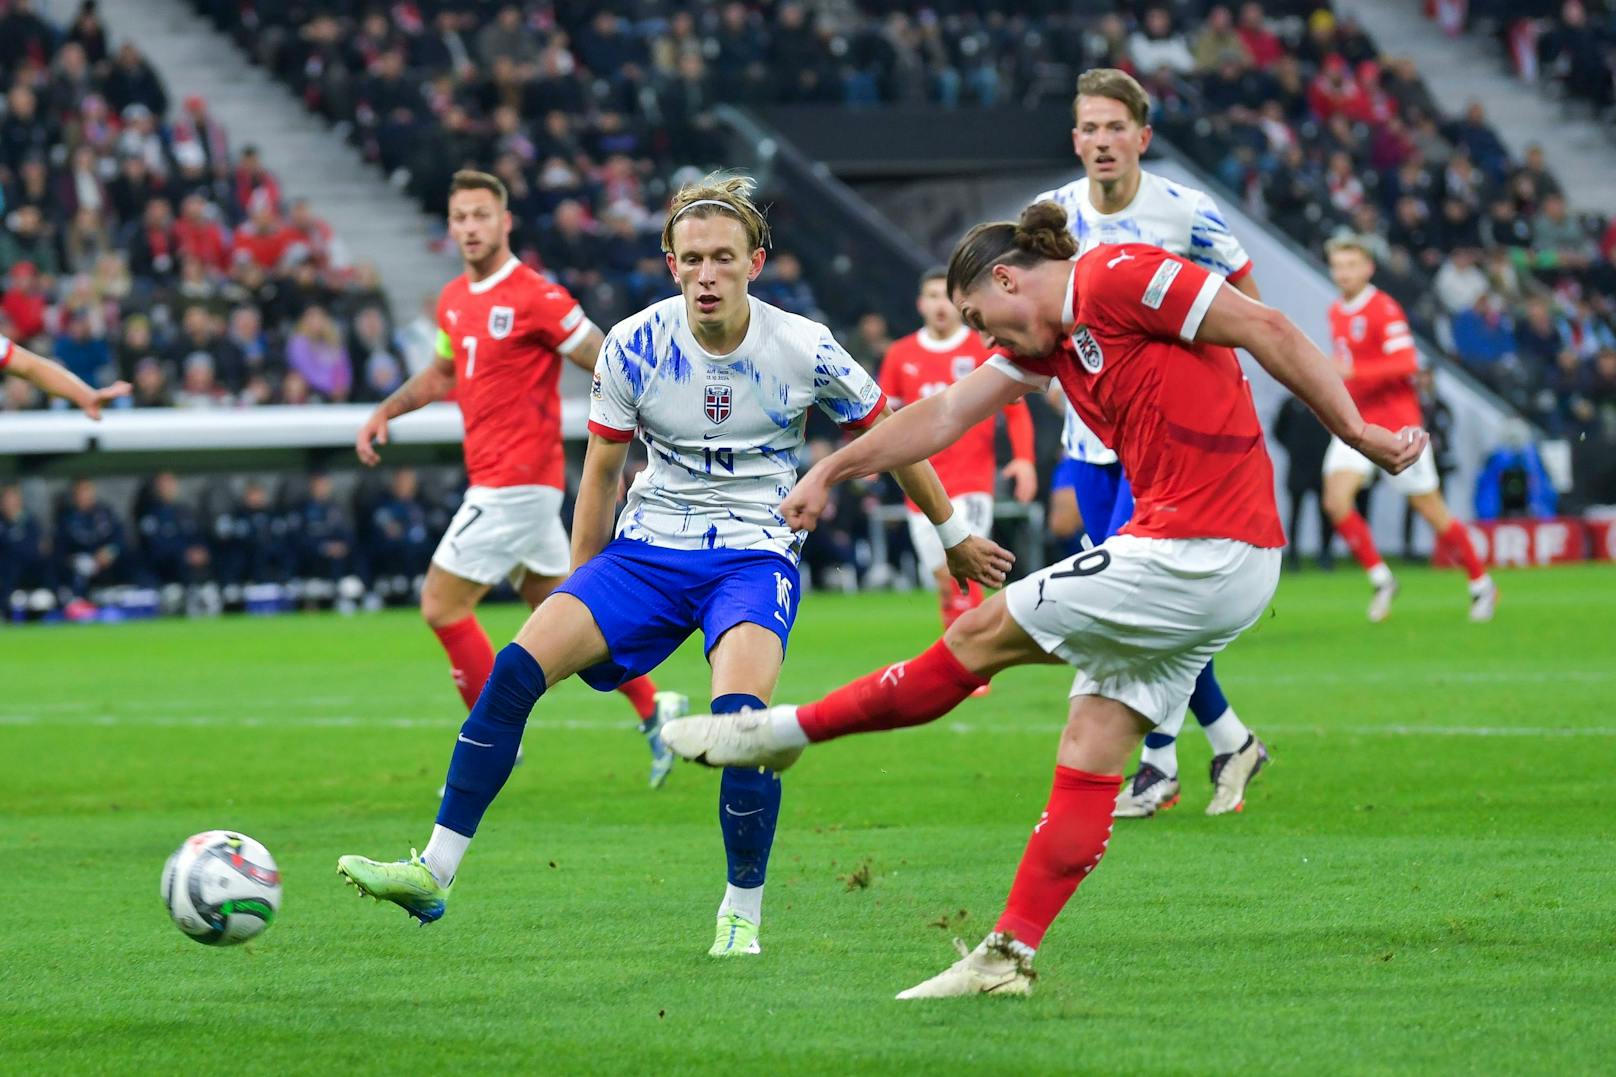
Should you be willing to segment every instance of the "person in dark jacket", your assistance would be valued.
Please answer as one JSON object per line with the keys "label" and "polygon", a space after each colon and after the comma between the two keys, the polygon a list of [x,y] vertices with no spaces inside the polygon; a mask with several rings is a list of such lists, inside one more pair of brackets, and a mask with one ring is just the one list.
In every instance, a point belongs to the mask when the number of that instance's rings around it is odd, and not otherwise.
{"label": "person in dark jacket", "polygon": [[76,598],[85,598],[91,590],[124,582],[127,576],[128,548],[123,524],[111,507],[99,499],[94,482],[86,477],[73,481],[69,501],[58,515],[54,547],[59,577]]}
{"label": "person in dark jacket", "polygon": [[180,500],[178,480],[172,472],[161,472],[154,477],[149,494],[137,516],[137,528],[140,537],[144,573],[156,584],[193,584],[202,582],[206,576],[211,559],[201,524],[192,508]]}
{"label": "person in dark jacket", "polygon": [[291,542],[291,532],[286,515],[275,510],[265,487],[256,482],[248,482],[236,504],[215,519],[213,537],[213,556],[219,582],[229,585],[241,585],[251,583],[283,583],[290,579],[296,565],[297,553]]}
{"label": "person in dark jacket", "polygon": [[54,580],[44,528],[36,517],[26,510],[20,488],[14,484],[0,486],[0,605],[5,604],[16,590],[53,587]]}
{"label": "person in dark jacket", "polygon": [[420,498],[416,472],[403,467],[393,474],[387,496],[376,504],[371,517],[371,538],[368,561],[376,577],[402,576],[411,579],[425,572],[435,547],[435,532],[429,527],[426,507]]}
{"label": "person in dark jacket", "polygon": [[1273,426],[1274,437],[1284,449],[1288,458],[1286,482],[1290,500],[1290,515],[1287,528],[1289,541],[1286,555],[1291,570],[1301,568],[1301,554],[1297,539],[1304,505],[1309,494],[1313,497],[1320,533],[1319,564],[1321,568],[1334,568],[1331,546],[1334,530],[1323,506],[1323,461],[1330,442],[1330,434],[1307,407],[1298,399],[1288,396],[1279,410]]}

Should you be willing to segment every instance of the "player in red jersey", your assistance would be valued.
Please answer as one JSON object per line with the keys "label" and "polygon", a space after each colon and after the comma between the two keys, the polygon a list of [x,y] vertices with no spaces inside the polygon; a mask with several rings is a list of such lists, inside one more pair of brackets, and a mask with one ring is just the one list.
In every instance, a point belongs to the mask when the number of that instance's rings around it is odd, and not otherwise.
{"label": "player in red jersey", "polygon": [[1077,668],[1050,799],[1027,845],[1003,914],[983,942],[948,969],[897,997],[1029,993],[1032,956],[1052,921],[1106,850],[1122,770],[1147,730],[1183,708],[1204,663],[1259,617],[1276,588],[1283,538],[1263,432],[1233,347],[1241,347],[1313,409],[1329,429],[1394,474],[1421,454],[1427,438],[1417,427],[1396,433],[1364,421],[1326,357],[1284,315],[1243,295],[1220,277],[1160,248],[1139,244],[1099,246],[1079,259],[1061,207],[1047,200],[1028,207],[1019,222],[978,225],[954,249],[948,289],[965,320],[1009,352],[825,459],[801,479],[780,509],[794,527],[813,527],[834,483],[931,455],[1016,399],[1057,379],[1085,423],[1117,452],[1133,486],[1136,510],[1126,526],[1098,546],[1021,579],[956,621],[937,644],[913,659],[884,667],[802,708],[782,706],[721,722],[702,716],[669,722],[664,739],[680,756],[711,764],[788,766],[809,742],[934,721],[1003,669],[1030,663],[1066,662]]}
{"label": "player in red jersey", "polygon": [[[894,409],[940,392],[981,366],[991,355],[977,334],[964,325],[946,292],[946,267],[936,267],[923,274],[916,304],[924,323],[921,329],[892,343],[882,359],[878,381]],[[960,519],[964,520],[971,534],[986,537],[991,530],[996,469],[996,430],[991,417],[930,460]],[[933,578],[938,589],[942,621],[945,629],[964,612],[981,604],[983,591],[973,580],[963,591],[950,574],[934,525],[909,501],[909,535],[921,568]],[[1018,400],[1004,411],[1013,457],[1001,472],[1013,485],[1013,496],[1024,504],[1037,495],[1037,475],[1033,457],[1033,430],[1026,404]]]}
{"label": "player in red jersey", "polygon": [[17,345],[4,335],[0,335],[0,372],[21,377],[47,394],[63,398],[78,406],[91,419],[100,420],[102,405],[128,394],[132,388],[128,382],[119,381],[102,388],[92,387],[63,366]]}
{"label": "player in red jersey", "polygon": [[[1370,283],[1375,267],[1370,247],[1361,237],[1345,236],[1331,240],[1326,248],[1331,276],[1341,294],[1329,309],[1334,358],[1348,390],[1366,420],[1394,429],[1421,424],[1421,410],[1413,379],[1420,364],[1406,316],[1397,301]],[[1372,623],[1385,620],[1399,588],[1392,573],[1378,553],[1369,526],[1354,504],[1359,489],[1375,477],[1376,466],[1338,437],[1332,440],[1323,463],[1323,504],[1336,529],[1368,574],[1375,591],[1367,613]],[[1428,450],[1405,471],[1388,479],[1431,526],[1438,544],[1466,569],[1469,579],[1471,621],[1491,621],[1497,602],[1497,587],[1478,557],[1465,526],[1452,515],[1443,497],[1433,454]]]}
{"label": "player in red jersey", "polygon": [[[465,272],[446,285],[438,298],[438,361],[411,378],[377,407],[356,438],[358,459],[371,467],[380,461],[374,445],[387,443],[387,422],[456,391],[465,426],[464,453],[470,488],[431,560],[421,598],[421,612],[448,654],[455,683],[469,711],[493,669],[494,651],[474,612],[480,600],[500,581],[509,578],[530,607],[536,608],[569,573],[571,546],[560,516],[565,481],[558,383],[562,358],[592,373],[603,336],[568,291],[515,259],[509,245],[511,221],[504,184],[491,174],[462,170],[452,178],[447,225],[464,258]],[[652,754],[651,786],[660,787],[674,762],[658,736],[661,722],[685,710],[684,696],[657,692],[648,677],[639,677],[618,688],[634,706]]]}

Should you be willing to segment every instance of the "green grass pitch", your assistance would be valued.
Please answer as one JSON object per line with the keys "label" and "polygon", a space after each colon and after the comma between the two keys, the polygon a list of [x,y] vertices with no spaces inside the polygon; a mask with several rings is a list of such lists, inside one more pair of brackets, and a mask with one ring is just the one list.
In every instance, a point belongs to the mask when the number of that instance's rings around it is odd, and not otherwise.
{"label": "green grass pitch", "polygon": [[[1616,615],[1616,570],[1605,566],[1504,574],[1498,621],[1470,626],[1457,576],[1405,569],[1403,595],[1387,625],[1365,623],[1366,586],[1356,571],[1285,578],[1271,614],[1219,661],[1229,695],[1275,753],[1240,817],[1205,818],[1207,745],[1191,723],[1182,751],[1185,803],[1159,819],[1119,824],[1108,855],[1046,939],[1034,998],[897,1004],[892,995],[952,961],[951,936],[975,940],[992,922],[1047,790],[1068,675],[1053,667],[1015,671],[932,727],[816,748],[788,776],[758,959],[719,963],[704,957],[724,879],[712,772],[681,766],[661,793],[644,788],[645,753],[623,700],[570,683],[540,702],[520,767],[471,850],[446,919],[422,930],[395,909],[357,900],[333,871],[338,854],[400,855],[426,838],[460,710],[435,641],[409,613],[0,630],[0,1072],[302,1072],[889,1073],[1582,1072],[1616,1053]],[[228,951],[197,946],[172,928],[157,899],[160,866],[183,837],[212,826],[243,829],[271,847],[286,878],[281,918],[256,944]],[[932,601],[917,594],[807,598],[779,697],[800,701],[935,638]],[[705,700],[706,670],[689,645],[657,677]],[[521,612],[509,606],[484,612],[496,641],[513,633]]]}

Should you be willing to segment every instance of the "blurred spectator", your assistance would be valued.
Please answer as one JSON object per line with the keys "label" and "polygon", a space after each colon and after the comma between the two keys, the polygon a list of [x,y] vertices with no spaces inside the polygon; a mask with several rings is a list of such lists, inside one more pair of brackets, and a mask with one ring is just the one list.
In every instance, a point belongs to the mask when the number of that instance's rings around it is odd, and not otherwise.
{"label": "blurred spectator", "polygon": [[1290,500],[1287,557],[1290,569],[1295,570],[1301,567],[1299,536],[1306,502],[1309,497],[1313,499],[1320,539],[1319,564],[1321,568],[1333,568],[1333,553],[1331,545],[1334,529],[1323,503],[1323,461],[1330,442],[1330,434],[1310,409],[1295,397],[1287,394],[1274,420],[1273,435],[1285,451],[1287,460],[1286,485]]}
{"label": "blurred spectator", "polygon": [[800,260],[791,252],[779,252],[766,264],[773,269],[767,269],[763,277],[753,288],[753,293],[763,300],[790,312],[819,321],[826,321],[826,316],[819,306],[811,287],[804,278]]}
{"label": "blurred spectator", "polygon": [[94,589],[126,582],[128,552],[123,526],[112,509],[98,498],[94,483],[88,478],[78,478],[72,483],[69,499],[57,514],[54,549],[58,577],[76,598],[84,599]]}
{"label": "blurred spectator", "polygon": [[1436,297],[1444,310],[1451,315],[1472,308],[1491,291],[1491,284],[1486,273],[1479,265],[1478,252],[1472,248],[1460,248],[1451,252],[1434,277],[1433,286]]}
{"label": "blurred spectator", "polygon": [[229,240],[224,230],[214,217],[213,207],[200,193],[186,195],[181,204],[181,217],[174,227],[176,245],[180,254],[196,258],[209,270],[223,273],[228,267],[230,253]]}
{"label": "blurred spectator", "polygon": [[1517,366],[1513,322],[1504,311],[1502,301],[1489,293],[1482,296],[1472,307],[1455,314],[1451,322],[1452,349],[1469,368],[1491,384],[1498,385],[1501,378]]}
{"label": "blurred spectator", "polygon": [[201,525],[194,510],[181,500],[178,480],[173,473],[164,471],[154,476],[142,506],[137,511],[136,525],[141,544],[144,573],[151,582],[157,584],[196,584],[205,581],[210,564],[210,554]]}
{"label": "blurred spectator", "polygon": [[1527,300],[1523,317],[1514,325],[1515,353],[1523,364],[1532,372],[1545,372],[1557,362],[1557,358],[1563,351],[1570,352],[1567,346],[1567,334],[1548,301],[1542,297],[1534,297]]}
{"label": "blurred spectator", "polygon": [[395,344],[405,363],[406,376],[411,376],[430,366],[437,359],[438,347],[437,340],[439,333],[436,312],[437,296],[431,292],[423,296],[416,315],[395,334]]}
{"label": "blurred spectator", "polygon": [[60,271],[60,263],[57,255],[55,238],[48,228],[41,210],[37,205],[23,204],[7,216],[5,230],[0,232],[0,265],[9,271],[21,264],[31,265],[35,271],[46,276],[56,276]]}
{"label": "blurred spectator", "polygon": [[1183,36],[1175,30],[1169,10],[1164,7],[1155,6],[1147,9],[1139,28],[1128,38],[1128,53],[1135,69],[1142,73],[1154,73],[1164,68],[1180,75],[1188,75],[1196,70],[1196,60]]}
{"label": "blurred spectator", "polygon": [[132,106],[139,105],[152,114],[165,115],[168,108],[167,94],[158,75],[133,44],[127,42],[119,47],[110,73],[104,82],[103,91],[111,107],[120,113]]}
{"label": "blurred spectator", "polygon": [[355,319],[351,345],[349,351],[363,379],[363,388],[359,394],[360,398],[369,401],[383,400],[402,384],[406,376],[404,364],[390,340],[385,319],[381,310],[374,306],[367,306],[361,310]]}
{"label": "blurred spectator", "polygon": [[1541,209],[1532,222],[1533,247],[1540,265],[1573,268],[1584,268],[1590,261],[1593,245],[1582,225],[1570,217],[1562,195],[1552,194],[1543,199]]}
{"label": "blurred spectator", "polygon": [[25,344],[36,340],[45,330],[48,297],[46,289],[47,282],[30,262],[19,262],[12,265],[7,275],[7,286],[4,295],[0,297],[0,310],[9,326],[8,336]]}
{"label": "blurred spectator", "polygon": [[154,197],[145,203],[139,225],[129,245],[129,259],[132,272],[140,277],[165,282],[174,277],[178,269],[179,245],[172,218],[172,211],[167,199]]}
{"label": "blurred spectator", "polygon": [[297,574],[303,579],[335,582],[346,576],[357,574],[353,528],[347,513],[334,499],[331,479],[322,472],[309,476],[307,496],[290,518],[297,557]]}
{"label": "blurred spectator", "polygon": [[56,340],[54,346],[54,358],[83,380],[91,384],[100,384],[113,380],[114,363],[98,311],[93,308],[73,307],[64,309],[65,330]]}
{"label": "blurred spectator", "polygon": [[233,403],[230,393],[219,382],[214,358],[208,351],[191,351],[181,362],[181,383],[174,395],[174,404],[182,408],[205,409],[227,406]]}
{"label": "blurred spectator", "polygon": [[874,371],[878,368],[884,355],[893,343],[885,317],[875,312],[869,312],[860,316],[853,336],[844,343],[850,355],[868,370]]}
{"label": "blurred spectator", "polygon": [[428,525],[426,509],[420,498],[417,477],[412,469],[402,468],[395,471],[390,480],[388,493],[376,506],[372,515],[371,540],[368,559],[371,570],[377,578],[398,577],[413,579],[425,571],[435,546],[435,537]]}
{"label": "blurred spectator", "polygon": [[26,510],[20,488],[14,483],[0,485],[0,603],[8,602],[15,591],[54,587],[54,581],[45,532],[38,519]]}
{"label": "blurred spectator", "polygon": [[298,240],[297,236],[280,221],[276,208],[275,197],[264,187],[253,192],[248,204],[249,219],[237,229],[234,243],[237,258],[248,258],[264,270],[274,270],[281,267],[288,252]]}
{"label": "blurred spectator", "polygon": [[132,407],[172,407],[175,402],[169,383],[169,376],[165,365],[154,356],[146,355],[135,361],[130,377],[134,389],[128,398]]}
{"label": "blurred spectator", "polygon": [[[210,383],[216,383],[220,387],[241,384],[245,372],[238,369],[227,369],[228,361],[234,358],[229,352],[219,334],[217,319],[203,306],[194,306],[185,311],[180,335],[172,342],[166,357],[172,370],[181,371],[189,388],[192,381],[192,370],[206,367]],[[200,401],[186,401],[194,405]]]}
{"label": "blurred spectator", "polygon": [[340,402],[348,400],[352,387],[353,371],[347,350],[343,344],[337,327],[323,307],[310,306],[303,312],[287,345],[287,361],[289,368],[301,375],[310,390],[323,400]]}
{"label": "blurred spectator", "polygon": [[249,583],[283,583],[290,579],[296,567],[297,551],[290,542],[291,530],[287,518],[272,508],[268,492],[262,484],[250,480],[243,489],[240,499],[233,507],[215,518],[213,556],[220,582],[242,586]]}

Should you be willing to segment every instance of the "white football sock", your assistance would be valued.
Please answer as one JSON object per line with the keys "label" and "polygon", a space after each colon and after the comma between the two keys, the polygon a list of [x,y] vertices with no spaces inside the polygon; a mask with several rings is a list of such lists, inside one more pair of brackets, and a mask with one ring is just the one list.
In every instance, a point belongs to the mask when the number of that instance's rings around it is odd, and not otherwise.
{"label": "white football sock", "polygon": [[439,883],[446,886],[452,882],[472,838],[439,825],[435,825],[426,848],[421,855],[423,861]]}
{"label": "white football sock", "polygon": [[810,742],[797,720],[797,707],[783,705],[771,708],[769,715],[773,737],[781,747],[806,747]]}
{"label": "white football sock", "polygon": [[1366,571],[1373,586],[1378,589],[1390,586],[1394,580],[1391,570],[1383,561]]}
{"label": "white football sock", "polygon": [[754,924],[761,924],[761,909],[764,887],[743,888],[727,884],[725,895],[718,912],[720,917],[733,913],[740,916]]}
{"label": "white football sock", "polygon": [[1176,739],[1163,747],[1155,748],[1147,746],[1142,749],[1140,760],[1141,765],[1149,764],[1157,768],[1169,777],[1176,777],[1177,771],[1176,746]]}
{"label": "white football sock", "polygon": [[1222,755],[1239,751],[1244,745],[1251,732],[1236,715],[1232,707],[1228,707],[1218,718],[1208,725],[1202,727],[1211,745],[1214,755]]}

